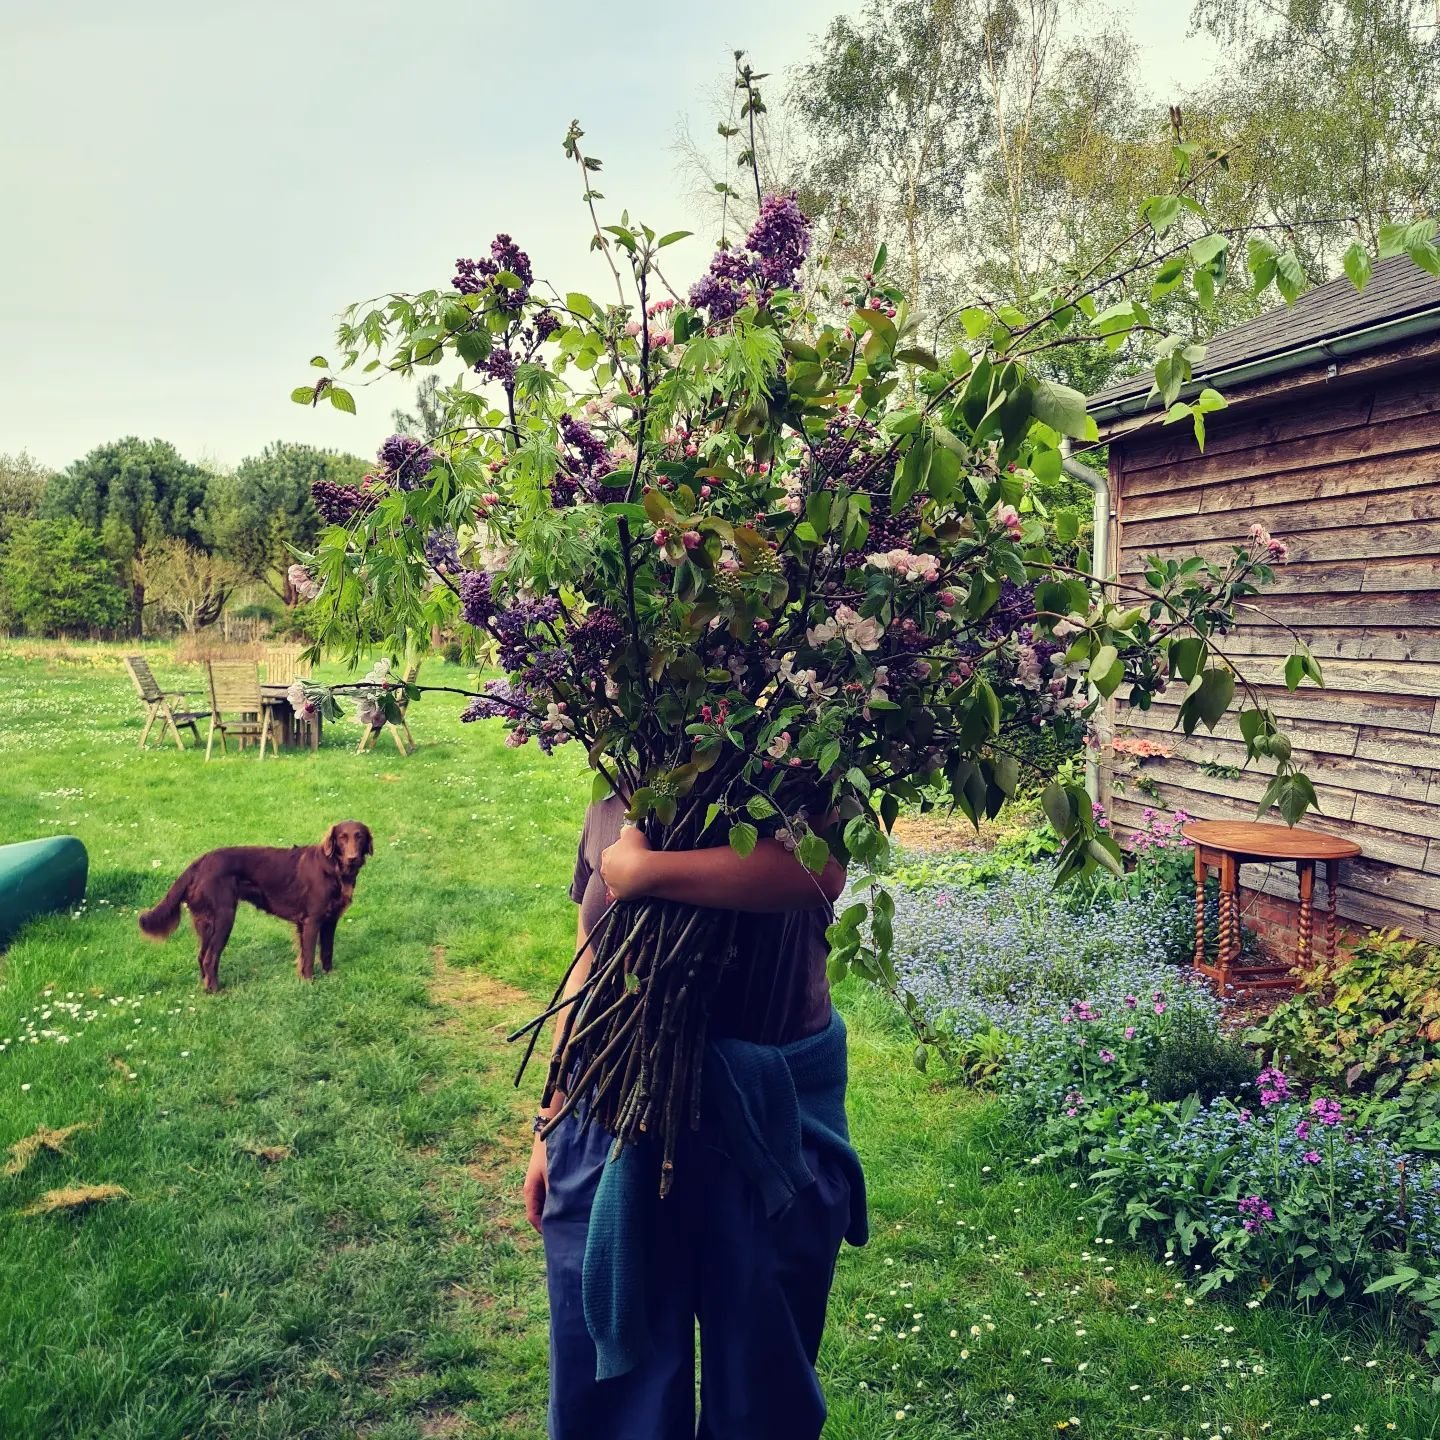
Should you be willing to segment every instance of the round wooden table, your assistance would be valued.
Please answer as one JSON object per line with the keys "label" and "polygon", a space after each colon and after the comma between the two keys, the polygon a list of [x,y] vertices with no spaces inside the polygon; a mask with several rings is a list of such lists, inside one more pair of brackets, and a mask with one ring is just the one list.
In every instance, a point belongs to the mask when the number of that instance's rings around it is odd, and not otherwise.
{"label": "round wooden table", "polygon": [[265,682],[260,685],[262,701],[272,720],[272,735],[278,748],[290,748],[300,744],[302,733],[308,741],[312,751],[316,750],[321,736],[321,721],[318,714],[307,719],[297,715],[288,697],[289,684],[281,682]]}
{"label": "round wooden table", "polygon": [[[1192,821],[1182,826],[1182,834],[1195,846],[1196,912],[1195,967],[1214,980],[1223,995],[1233,988],[1272,988],[1289,984],[1283,973],[1275,975],[1276,966],[1253,967],[1260,973],[1248,975],[1237,965],[1241,952],[1241,931],[1238,895],[1239,869],[1246,863],[1283,861],[1296,864],[1299,884],[1299,911],[1297,929],[1297,967],[1307,964],[1312,955],[1314,875],[1318,861],[1326,865],[1327,899],[1325,942],[1327,960],[1333,958],[1336,941],[1336,899],[1340,860],[1361,855],[1359,844],[1323,832],[1257,822]],[[1219,944],[1215,963],[1207,961],[1205,937],[1205,886],[1211,868],[1219,874]]]}

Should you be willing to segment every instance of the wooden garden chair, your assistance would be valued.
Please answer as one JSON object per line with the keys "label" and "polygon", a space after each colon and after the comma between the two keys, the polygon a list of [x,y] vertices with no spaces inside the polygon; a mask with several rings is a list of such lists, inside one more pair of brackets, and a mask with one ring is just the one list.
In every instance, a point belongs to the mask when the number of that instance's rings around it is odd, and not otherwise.
{"label": "wooden garden chair", "polygon": [[[263,650],[266,685],[291,684],[297,679],[310,679],[313,665],[302,659],[306,647],[298,645],[270,645]],[[313,752],[318,748],[320,725],[318,717],[306,720],[295,711],[289,726],[294,743],[308,743]]]}
{"label": "wooden garden chair", "polygon": [[[399,722],[386,721],[382,728],[390,733],[401,755],[406,756],[417,748],[405,719],[405,712],[408,707],[408,695],[404,691],[397,696],[400,713]],[[356,753],[363,753],[374,744],[378,729],[367,726],[362,731]],[[404,673],[403,682],[406,686],[414,684],[418,677],[420,666],[416,661],[410,665]]]}
{"label": "wooden garden chair", "polygon": [[289,684],[298,678],[310,678],[312,666],[302,660],[305,647],[297,645],[275,645],[266,647],[263,654],[266,682],[272,684]]}
{"label": "wooden garden chair", "polygon": [[200,712],[178,711],[171,708],[170,700],[175,699],[183,700],[187,692],[161,691],[144,656],[132,655],[124,658],[125,666],[147,711],[146,722],[139,741],[140,748],[145,748],[150,733],[157,720],[163,720],[179,749],[183,750],[184,746],[179,732],[180,728],[188,728],[194,736],[197,749],[199,745],[198,720],[202,718]]}
{"label": "wooden garden chair", "polygon": [[210,759],[215,736],[219,734],[223,753],[227,753],[226,736],[232,736],[242,743],[258,738],[260,742],[260,758],[263,762],[267,738],[273,750],[278,744],[272,729],[272,718],[261,696],[258,668],[253,662],[212,662],[208,664],[211,701],[210,731],[207,739],[206,760]]}

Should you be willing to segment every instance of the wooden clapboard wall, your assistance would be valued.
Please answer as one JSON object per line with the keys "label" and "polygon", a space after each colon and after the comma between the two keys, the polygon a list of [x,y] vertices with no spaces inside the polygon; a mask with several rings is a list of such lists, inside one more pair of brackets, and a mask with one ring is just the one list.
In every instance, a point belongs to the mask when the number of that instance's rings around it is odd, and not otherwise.
{"label": "wooden clapboard wall", "polygon": [[[1288,391],[1272,384],[1264,397],[1214,417],[1204,454],[1181,424],[1112,437],[1113,553],[1120,580],[1143,584],[1144,557],[1222,556],[1258,522],[1289,546],[1289,559],[1259,603],[1271,618],[1250,617],[1222,646],[1269,699],[1315,785],[1324,811],[1304,823],[1356,840],[1365,857],[1346,865],[1339,892],[1339,913],[1360,926],[1397,926],[1412,934],[1440,940],[1440,462],[1440,361],[1440,356],[1389,377],[1370,366],[1362,377]],[[1206,776],[1200,762],[1244,766],[1244,750],[1233,717],[1187,741],[1174,727],[1178,697],[1161,697],[1149,715],[1114,703],[1110,719],[1117,732],[1164,742],[1174,753],[1144,762],[1141,774],[1156,783],[1162,803],[1202,818],[1252,818],[1272,766],[1253,766],[1237,779]],[[1295,627],[1324,667],[1326,688],[1286,691],[1281,668],[1291,644],[1281,622]],[[1123,794],[1107,772],[1106,798],[1118,827],[1136,826],[1149,799],[1128,777]],[[1294,897],[1294,876],[1252,869],[1244,874],[1258,888]]]}

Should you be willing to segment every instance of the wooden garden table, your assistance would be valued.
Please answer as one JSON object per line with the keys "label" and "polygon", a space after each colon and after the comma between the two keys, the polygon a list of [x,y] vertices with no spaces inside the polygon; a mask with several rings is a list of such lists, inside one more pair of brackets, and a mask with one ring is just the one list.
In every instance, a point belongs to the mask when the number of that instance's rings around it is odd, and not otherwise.
{"label": "wooden garden table", "polygon": [[[1289,981],[1273,967],[1255,967],[1260,973],[1249,977],[1237,963],[1242,950],[1238,891],[1239,869],[1246,863],[1283,861],[1296,863],[1299,886],[1297,967],[1307,965],[1312,953],[1314,876],[1317,861],[1326,865],[1327,895],[1325,942],[1327,960],[1333,958],[1336,941],[1336,898],[1340,860],[1360,855],[1360,845],[1330,834],[1276,824],[1249,822],[1192,821],[1182,826],[1182,834],[1195,846],[1196,912],[1195,967],[1216,982],[1222,997],[1236,984],[1252,989],[1285,986]],[[1205,938],[1205,886],[1210,869],[1217,870],[1220,880],[1218,953],[1214,964],[1207,961]]]}
{"label": "wooden garden table", "polygon": [[301,743],[302,732],[312,751],[317,750],[321,734],[321,721],[318,714],[307,720],[297,715],[288,697],[289,684],[281,682],[267,682],[260,685],[262,702],[272,718],[275,742],[279,748],[290,748]]}

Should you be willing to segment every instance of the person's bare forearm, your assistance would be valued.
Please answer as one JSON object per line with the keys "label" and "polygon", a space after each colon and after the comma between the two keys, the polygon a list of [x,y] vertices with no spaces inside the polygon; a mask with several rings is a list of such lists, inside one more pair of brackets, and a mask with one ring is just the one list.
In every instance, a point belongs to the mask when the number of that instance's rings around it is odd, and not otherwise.
{"label": "person's bare forearm", "polygon": [[832,857],[819,875],[812,873],[777,840],[761,840],[746,857],[726,846],[684,851],[650,850],[644,855],[637,893],[700,907],[762,913],[773,913],[820,908],[833,903],[844,887],[845,869]]}

